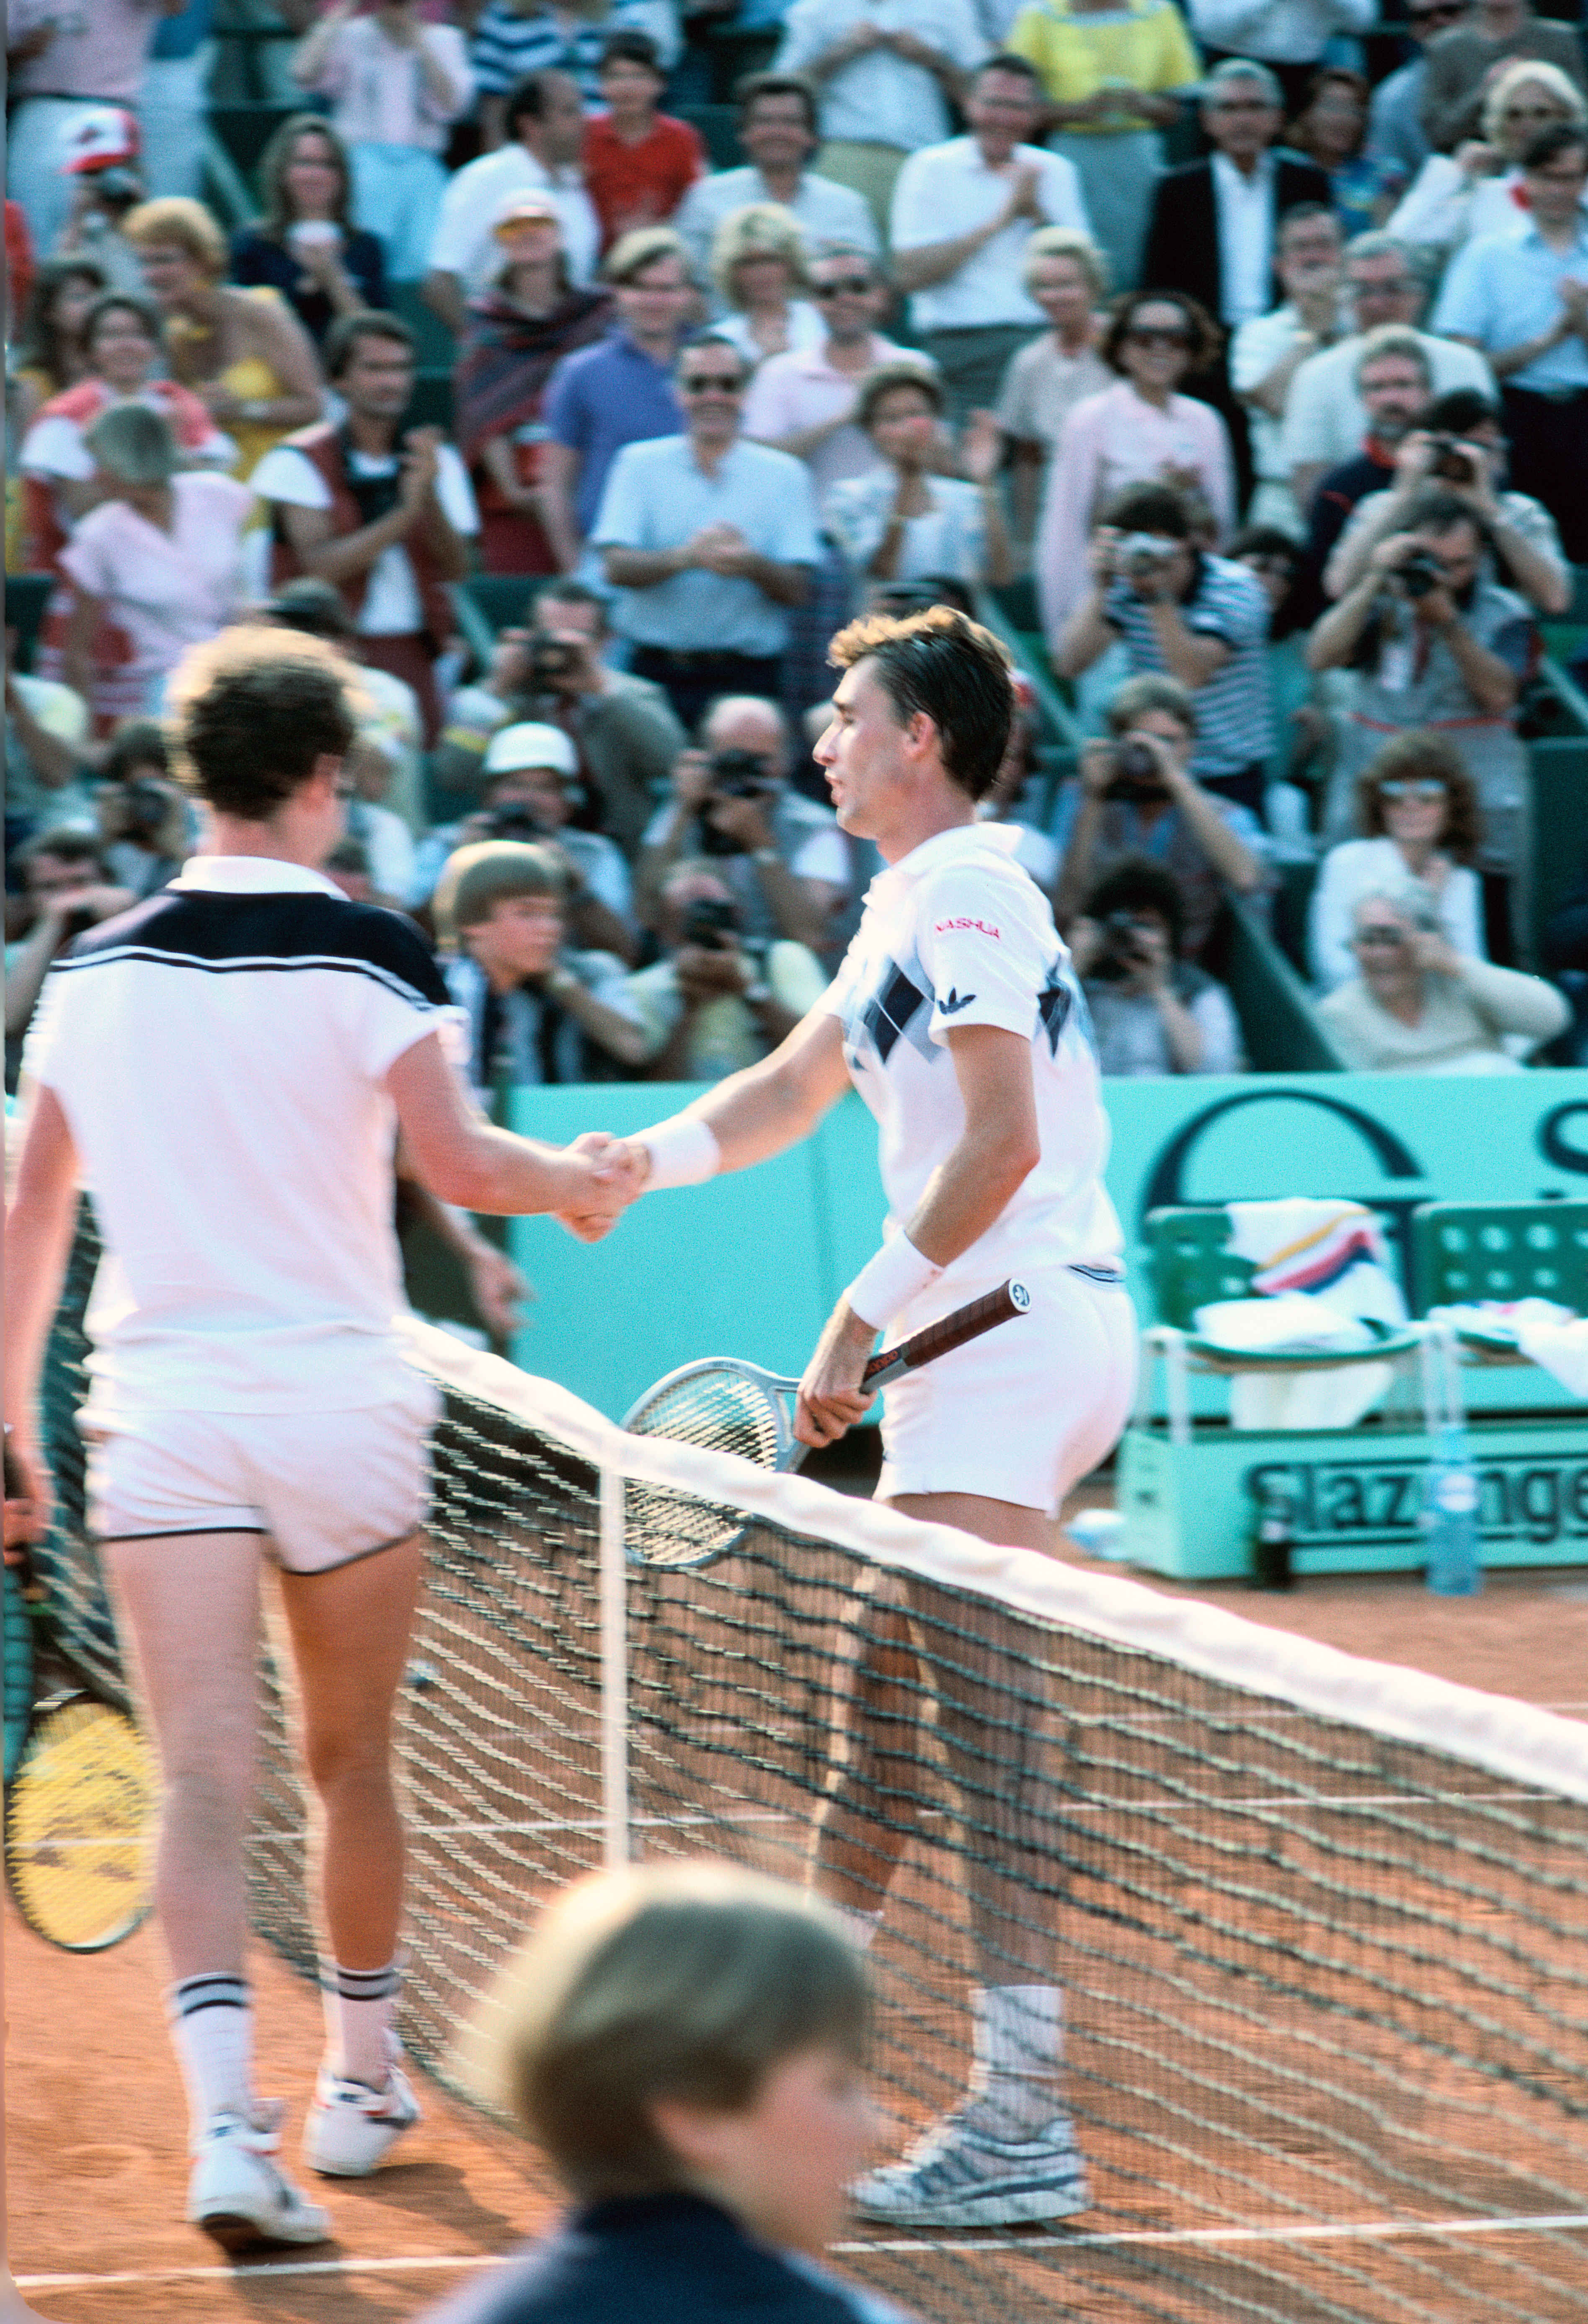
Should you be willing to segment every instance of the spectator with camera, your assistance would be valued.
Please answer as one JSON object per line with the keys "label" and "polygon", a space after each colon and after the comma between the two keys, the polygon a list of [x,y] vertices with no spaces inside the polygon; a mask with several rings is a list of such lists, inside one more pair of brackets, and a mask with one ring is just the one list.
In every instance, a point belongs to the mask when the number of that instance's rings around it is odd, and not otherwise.
{"label": "spectator with camera", "polygon": [[1315,981],[1325,991],[1349,982],[1356,970],[1350,942],[1356,904],[1366,895],[1396,892],[1414,881],[1433,899],[1440,930],[1458,954],[1486,956],[1482,887],[1473,868],[1482,828],[1474,788],[1452,743],[1436,734],[1414,733],[1391,739],[1375,756],[1359,778],[1355,818],[1362,836],[1342,842],[1326,854],[1310,899],[1307,954]]}
{"label": "spectator with camera", "polygon": [[1528,224],[1523,231],[1480,237],[1458,253],[1443,286],[1436,318],[1439,327],[1482,351],[1501,384],[1515,483],[1544,501],[1559,524],[1565,551],[1574,562],[1588,560],[1588,220],[1583,207],[1588,186],[1588,129],[1581,122],[1547,127],[1528,143],[1522,161]]}
{"label": "spectator with camera", "polygon": [[1356,905],[1352,940],[1357,974],[1318,1004],[1318,1015],[1350,1069],[1356,1071],[1483,1074],[1518,1072],[1522,1065],[1507,1043],[1533,1047],[1556,1038],[1570,1020],[1569,1006],[1553,984],[1456,951],[1443,932],[1432,898],[1415,888],[1364,897]]}
{"label": "spectator with camera", "polygon": [[804,603],[820,557],[814,498],[806,468],[789,456],[743,439],[739,429],[749,365],[733,343],[709,333],[686,345],[675,375],[685,410],[685,433],[625,445],[610,469],[592,538],[618,597],[614,626],[632,642],[632,668],[663,687],[686,728],[717,695],[747,693],[771,697],[780,693],[780,659],[789,644],[788,609]]}
{"label": "spectator with camera", "polygon": [[454,694],[436,762],[438,779],[449,789],[468,789],[477,779],[485,746],[499,726],[527,720],[557,726],[572,741],[598,825],[632,861],[687,739],[664,691],[648,679],[611,669],[603,658],[610,640],[605,598],[578,581],[558,579],[545,582],[531,599],[531,628],[501,631],[485,678]]}
{"label": "spectator with camera", "polygon": [[1353,375],[1367,422],[1363,441],[1351,458],[1328,470],[1319,481],[1310,507],[1302,575],[1305,615],[1313,620],[1322,606],[1322,576],[1334,545],[1357,504],[1370,494],[1381,491],[1395,475],[1397,450],[1411,432],[1430,394],[1430,368],[1417,335],[1403,327],[1386,326],[1371,332],[1362,342]]}
{"label": "spectator with camera", "polygon": [[[1353,378],[1366,335],[1390,324],[1416,330],[1425,302],[1425,285],[1407,244],[1387,232],[1353,236],[1344,253],[1345,290],[1352,318],[1351,335],[1308,356],[1293,376],[1285,409],[1281,451],[1299,511],[1306,516],[1319,479],[1330,468],[1357,455],[1367,430],[1367,420]],[[1472,347],[1421,330],[1416,331],[1428,365],[1431,393],[1439,395],[1463,386],[1492,395],[1494,383],[1483,357]]]}
{"label": "spectator with camera", "polygon": [[486,1105],[498,1084],[542,1084],[617,1078],[644,1064],[648,1054],[646,1038],[628,993],[623,963],[605,950],[573,950],[567,945],[567,874],[563,860],[548,845],[496,838],[464,845],[447,862],[433,904],[438,930],[452,950],[441,964],[452,1001],[465,1012],[469,1032],[469,1079]]}
{"label": "spectator with camera", "polygon": [[1264,838],[1251,810],[1230,799],[1211,796],[1191,771],[1197,742],[1198,706],[1188,689],[1162,676],[1141,676],[1119,687],[1107,707],[1109,739],[1083,746],[1078,779],[1067,786],[1056,834],[1062,853],[1054,900],[1055,918],[1066,939],[1101,878],[1126,858],[1148,857],[1172,877],[1183,912],[1177,950],[1194,959],[1201,953],[1227,893],[1253,894],[1265,885]]}
{"label": "spectator with camera", "polygon": [[1554,519],[1540,500],[1506,486],[1508,447],[1500,412],[1489,398],[1464,388],[1434,399],[1396,448],[1394,481],[1359,500],[1324,569],[1324,587],[1330,599],[1341,596],[1362,577],[1372,550],[1381,540],[1403,528],[1408,507],[1425,486],[1437,484],[1465,502],[1485,529],[1492,553],[1484,574],[1526,598],[1538,614],[1557,620],[1571,608],[1574,584]]}
{"label": "spectator with camera", "polygon": [[1110,1076],[1233,1074],[1244,1070],[1239,1028],[1228,993],[1211,976],[1181,955],[1185,915],[1180,892],[1172,875],[1149,858],[1121,862],[1097,883],[1067,936],[1074,964],[1087,999],[1102,1074]]}
{"label": "spectator with camera", "polygon": [[[96,806],[103,858],[109,879],[137,902],[158,891],[174,879],[191,851],[189,806],[180,791],[151,767],[136,767],[127,777],[103,780],[97,794]],[[158,740],[158,728],[147,730]]]}
{"label": "spectator with camera", "polygon": [[[1311,669],[1343,671],[1334,759],[1325,802],[1322,835],[1330,844],[1350,836],[1357,777],[1391,735],[1421,729],[1447,735],[1478,790],[1485,832],[1479,861],[1488,886],[1490,950],[1497,957],[1511,957],[1517,933],[1526,927],[1531,855],[1530,788],[1526,749],[1514,729],[1517,700],[1537,656],[1537,640],[1528,606],[1519,595],[1482,577],[1487,531],[1466,501],[1439,485],[1424,488],[1408,506],[1402,530],[1379,541],[1362,577],[1316,625],[1307,650]],[[1506,882],[1510,888],[1510,926],[1505,920]]]}
{"label": "spectator with camera", "polygon": [[789,788],[791,740],[787,720],[773,700],[728,696],[716,703],[700,729],[699,747],[682,755],[673,771],[673,797],[658,811],[646,833],[639,875],[642,901],[651,918],[663,886],[681,856],[709,856],[740,909],[743,935],[759,943],[786,937],[825,955],[835,942],[835,917],[847,901],[851,881],[847,844],[831,811]]}
{"label": "spectator with camera", "polygon": [[490,840],[535,845],[559,865],[562,878],[562,915],[569,933],[586,950],[610,953],[629,966],[639,957],[632,879],[623,855],[608,838],[570,827],[570,816],[584,801],[584,786],[573,742],[559,728],[526,721],[500,728],[485,752],[483,770],[485,800],[480,811],[429,835],[417,852],[406,899],[420,905],[437,886],[448,858],[460,847]]}
{"label": "spectator with camera", "polygon": [[5,945],[5,969],[7,1091],[14,1090],[22,1047],[47,973],[60,954],[87,929],[129,908],[135,899],[130,890],[112,884],[97,834],[73,827],[56,827],[42,832],[19,853],[26,923],[21,937]]}
{"label": "spectator with camera", "polygon": [[681,336],[696,297],[683,244],[671,227],[633,229],[609,251],[601,272],[617,303],[618,325],[601,343],[564,358],[548,382],[544,411],[546,436],[540,447],[541,517],[561,570],[571,574],[579,564],[614,458],[629,443],[677,433],[683,419],[673,380]]}
{"label": "spectator with camera", "polygon": [[1269,599],[1259,579],[1243,566],[1197,547],[1191,515],[1183,496],[1161,484],[1128,485],[1106,503],[1089,550],[1091,586],[1054,643],[1053,660],[1061,676],[1076,678],[1122,639],[1131,671],[1168,676],[1196,697],[1196,746],[1190,770],[1199,785],[1218,797],[1260,815],[1273,738],[1265,651],[1269,621]]}
{"label": "spectator with camera", "polygon": [[648,1076],[658,1081],[714,1082],[760,1060],[779,1044],[816,1002],[828,982],[826,970],[808,946],[785,937],[760,943],[743,937],[740,908],[727,884],[710,861],[679,862],[661,885],[656,922],[663,957],[629,979],[629,994],[639,1011],[651,1044]]}
{"label": "spectator with camera", "polygon": [[402,318],[374,313],[340,317],[327,335],[327,374],[345,401],[347,417],[339,423],[320,422],[269,452],[252,478],[254,491],[270,507],[275,543],[273,577],[278,583],[301,571],[328,581],[342,592],[355,618],[363,658],[406,681],[420,699],[428,745],[440,732],[440,703],[433,669],[454,624],[446,585],[467,572],[466,541],[479,528],[475,501],[462,461],[434,427],[403,430],[402,419],[413,392],[416,367],[414,334]]}

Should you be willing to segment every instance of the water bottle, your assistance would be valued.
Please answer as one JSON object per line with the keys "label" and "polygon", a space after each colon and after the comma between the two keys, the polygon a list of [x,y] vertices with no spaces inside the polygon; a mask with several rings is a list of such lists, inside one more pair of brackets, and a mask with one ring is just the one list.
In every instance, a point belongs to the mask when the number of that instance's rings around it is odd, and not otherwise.
{"label": "water bottle", "polygon": [[1482,1588],[1479,1523],[1480,1483],[1467,1456],[1463,1429],[1446,1425],[1436,1432],[1434,1458],[1426,1475],[1419,1520],[1426,1544],[1426,1579],[1428,1589],[1437,1594],[1457,1596],[1474,1594]]}
{"label": "water bottle", "polygon": [[1251,1482],[1257,1507],[1252,1545],[1252,1567],[1249,1585],[1258,1590],[1284,1591],[1293,1588],[1292,1552],[1294,1545],[1294,1494],[1291,1480],[1285,1472],[1265,1468],[1256,1472]]}

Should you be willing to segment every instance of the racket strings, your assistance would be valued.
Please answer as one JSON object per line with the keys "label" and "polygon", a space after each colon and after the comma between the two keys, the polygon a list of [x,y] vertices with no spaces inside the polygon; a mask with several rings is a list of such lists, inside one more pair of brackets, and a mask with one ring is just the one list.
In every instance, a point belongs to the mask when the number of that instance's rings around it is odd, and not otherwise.
{"label": "racket strings", "polygon": [[[774,1390],[738,1370],[707,1363],[664,1384],[629,1416],[625,1425],[633,1433],[733,1453],[769,1471],[781,1467],[789,1435]],[[630,1481],[625,1488],[625,1535],[632,1553],[650,1563],[694,1566],[720,1555],[743,1530],[743,1514],[678,1491]]]}
{"label": "racket strings", "polygon": [[43,1713],[32,1730],[7,1797],[5,1836],[5,1870],[14,1900],[29,1926],[51,1942],[69,1950],[97,1951],[131,1932],[148,1909],[158,1784],[152,1756],[131,1720],[121,1712],[81,1696]]}

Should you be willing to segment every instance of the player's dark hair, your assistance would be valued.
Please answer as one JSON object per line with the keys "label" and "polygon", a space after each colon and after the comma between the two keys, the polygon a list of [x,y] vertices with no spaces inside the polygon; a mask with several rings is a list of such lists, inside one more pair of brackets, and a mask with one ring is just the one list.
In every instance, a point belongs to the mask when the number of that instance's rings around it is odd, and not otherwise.
{"label": "player's dark hair", "polygon": [[1192,538],[1192,521],[1183,495],[1168,485],[1145,480],[1122,486],[1103,505],[1102,521],[1120,531],[1149,533],[1180,540]]}
{"label": "player's dark hair", "polygon": [[337,317],[329,327],[323,345],[322,360],[327,378],[334,383],[343,377],[362,342],[374,339],[400,343],[414,356],[418,343],[414,328],[404,318],[385,310],[368,309]]}
{"label": "player's dark hair", "polygon": [[668,2145],[654,2116],[664,2098],[734,2115],[753,2107],[770,2074],[789,2058],[827,2047],[861,2064],[869,2010],[865,1969],[829,1913],[790,1886],[729,1864],[697,1863],[597,1874],[562,1892],[542,1914],[467,2040],[465,2055],[471,2080],[510,2108],[548,2151],[563,2181],[583,2200],[688,2190],[690,2172]]}
{"label": "player's dark hair", "polygon": [[252,821],[265,821],[309,779],[320,756],[345,757],[355,739],[360,715],[370,706],[356,690],[355,674],[346,661],[319,639],[257,625],[230,629],[188,655],[174,676],[168,698],[168,727],[173,745],[173,775],[218,812]]}
{"label": "player's dark hair", "polygon": [[735,85],[736,127],[742,132],[752,106],[762,97],[796,97],[804,106],[808,129],[814,137],[818,130],[817,100],[813,84],[802,75],[765,71],[744,76]]}
{"label": "player's dark hair", "polygon": [[979,799],[992,788],[1006,750],[1015,704],[1010,653],[990,631],[950,607],[937,606],[902,620],[872,614],[851,622],[831,642],[828,659],[844,669],[871,661],[902,726],[919,713],[931,720],[937,731],[945,772],[971,798]]}
{"label": "player's dark hair", "polygon": [[1162,865],[1146,857],[1127,857],[1115,863],[1092,890],[1083,908],[1086,918],[1103,922],[1115,913],[1148,910],[1163,919],[1169,932],[1172,952],[1177,959],[1182,948],[1185,927],[1185,904],[1177,881]]}

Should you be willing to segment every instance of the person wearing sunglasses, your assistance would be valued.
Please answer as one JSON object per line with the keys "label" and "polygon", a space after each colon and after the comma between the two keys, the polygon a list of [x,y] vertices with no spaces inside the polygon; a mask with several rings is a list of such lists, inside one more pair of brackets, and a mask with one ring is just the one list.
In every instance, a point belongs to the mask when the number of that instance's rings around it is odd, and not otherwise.
{"label": "person wearing sunglasses", "polygon": [[1473,1074],[1509,1074],[1523,1070],[1508,1040],[1530,1048],[1556,1038],[1570,1019],[1567,1003],[1555,987],[1543,980],[1457,952],[1445,935],[1428,892],[1415,883],[1395,891],[1363,896],[1355,906],[1351,945],[1356,973],[1318,1004],[1317,1015],[1350,1069],[1359,1072],[1408,1072]]}
{"label": "person wearing sunglasses", "polygon": [[1472,780],[1449,741],[1428,731],[1393,737],[1363,770],[1356,787],[1356,821],[1361,835],[1331,848],[1320,869],[1309,908],[1307,954],[1313,979],[1321,991],[1334,991],[1357,973],[1352,940],[1356,906],[1373,893],[1396,892],[1414,880],[1432,897],[1440,933],[1458,954],[1486,958],[1482,886],[1473,865],[1481,840],[1482,818]]}
{"label": "person wearing sunglasses", "polygon": [[1063,425],[1039,523],[1033,564],[1046,633],[1055,640],[1084,598],[1088,586],[1087,544],[1100,508],[1127,484],[1147,480],[1198,491],[1212,510],[1217,533],[1227,534],[1235,518],[1234,475],[1227,429],[1209,403],[1178,391],[1188,374],[1202,374],[1216,358],[1220,335],[1204,309],[1183,294],[1135,292],[1115,300],[1098,353],[1118,377],[1115,384],[1075,404]]}
{"label": "person wearing sunglasses", "polygon": [[1477,0],[1460,24],[1445,35],[1429,56],[1422,113],[1423,128],[1436,152],[1451,153],[1475,134],[1497,84],[1493,68],[1517,59],[1546,62],[1564,73],[1588,97],[1588,83],[1579,36],[1570,24],[1543,20],[1535,14],[1529,0]]}
{"label": "person wearing sunglasses", "polygon": [[1558,124],[1581,124],[1588,115],[1583,97],[1573,78],[1551,64],[1523,60],[1499,69],[1483,104],[1479,136],[1463,141],[1453,153],[1432,153],[1390,220],[1390,228],[1418,249],[1444,255],[1483,235],[1518,233],[1527,207],[1522,169],[1526,150],[1541,131]]}
{"label": "person wearing sunglasses", "polygon": [[814,498],[806,468],[787,454],[743,440],[739,428],[749,370],[739,348],[721,336],[707,334],[684,346],[675,376],[686,432],[625,445],[612,464],[591,539],[618,597],[614,626],[632,642],[633,672],[662,686],[685,727],[692,728],[708,702],[723,695],[780,697],[790,608],[804,603],[821,556]]}
{"label": "person wearing sunglasses", "polygon": [[1371,100],[1367,151],[1373,159],[1395,169],[1406,184],[1414,180],[1432,151],[1420,120],[1426,77],[1426,53],[1430,41],[1457,25],[1466,14],[1466,0],[1408,0],[1403,27],[1415,50],[1409,60],[1379,84]]}

